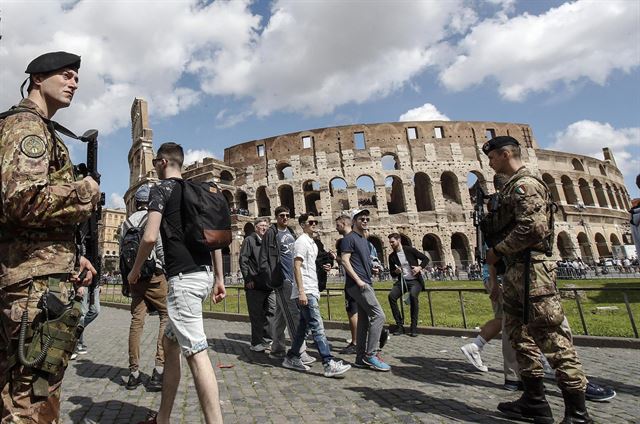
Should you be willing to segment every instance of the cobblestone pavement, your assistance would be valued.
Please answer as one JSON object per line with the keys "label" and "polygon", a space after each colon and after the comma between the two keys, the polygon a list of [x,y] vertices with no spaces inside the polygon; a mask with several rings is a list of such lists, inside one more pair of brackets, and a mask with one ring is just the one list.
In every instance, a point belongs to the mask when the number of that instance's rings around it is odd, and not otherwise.
{"label": "cobblestone pavement", "polygon": [[[483,356],[491,371],[485,373],[477,372],[465,359],[458,348],[468,341],[459,337],[423,336],[412,338],[406,336],[392,337],[382,355],[392,367],[392,372],[384,373],[352,368],[343,379],[328,379],[322,376],[322,365],[316,361],[308,374],[282,368],[280,360],[249,350],[249,324],[208,319],[204,322],[210,345],[209,355],[216,368],[225,423],[442,423],[457,422],[480,423],[509,423],[495,408],[499,401],[516,399],[519,395],[502,389],[502,369],[500,344],[494,341],[484,349]],[[148,392],[142,386],[130,392],[123,387],[128,373],[127,341],[130,315],[128,311],[104,307],[98,319],[88,327],[85,339],[89,347],[88,354],[79,356],[68,368],[63,387],[62,423],[135,423],[143,419],[149,410],[157,410],[161,394]],[[635,350],[579,347],[579,354],[592,381],[614,387],[619,395],[609,403],[587,402],[591,415],[599,423],[617,423],[640,422],[640,355]],[[203,423],[192,377],[183,360],[182,378],[172,416],[174,423]],[[152,370],[158,319],[151,315],[147,320],[142,343],[141,371],[149,375]],[[561,394],[552,381],[547,381],[546,387],[556,420],[560,421],[563,415]],[[327,330],[328,336],[336,352],[345,346],[348,333],[340,330]],[[352,355],[336,355],[347,361],[354,360]],[[315,349],[308,349],[316,357]],[[219,368],[229,364],[232,368]]]}

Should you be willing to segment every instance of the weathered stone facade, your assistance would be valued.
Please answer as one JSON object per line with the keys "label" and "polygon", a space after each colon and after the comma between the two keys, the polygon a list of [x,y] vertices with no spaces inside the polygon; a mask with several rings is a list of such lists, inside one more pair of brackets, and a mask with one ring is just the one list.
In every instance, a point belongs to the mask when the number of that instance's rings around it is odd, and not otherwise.
{"label": "weathered stone facade", "polygon": [[102,215],[99,227],[99,250],[103,266],[103,270],[110,272],[117,270],[119,267],[119,232],[121,224],[125,220],[127,215],[125,209],[119,209],[103,208]]}
{"label": "weathered stone facade", "polygon": [[492,192],[493,171],[481,149],[484,142],[495,135],[511,135],[521,143],[523,159],[527,166],[540,173],[549,184],[560,207],[556,220],[556,232],[560,248],[556,247],[556,256],[581,257],[588,261],[611,255],[611,244],[621,244],[625,235],[629,197],[610,150],[603,148],[606,160],[540,149],[528,124],[480,122],[430,121],[351,125],[303,131],[247,142],[225,149],[224,160],[210,159],[187,166],[184,171],[185,178],[213,180],[220,184],[233,210],[248,211],[248,216],[234,214],[234,241],[230,250],[230,270],[235,273],[239,246],[245,233],[251,230],[253,217],[271,216],[276,206],[283,204],[289,207],[294,215],[307,211],[319,215],[323,244],[332,248],[338,235],[334,228],[334,220],[342,211],[363,206],[372,211],[371,239],[385,263],[388,253],[387,235],[392,232],[401,232],[405,241],[429,253],[435,263],[464,265],[474,260],[475,230],[472,217],[473,207],[471,184],[477,182],[488,192]]}

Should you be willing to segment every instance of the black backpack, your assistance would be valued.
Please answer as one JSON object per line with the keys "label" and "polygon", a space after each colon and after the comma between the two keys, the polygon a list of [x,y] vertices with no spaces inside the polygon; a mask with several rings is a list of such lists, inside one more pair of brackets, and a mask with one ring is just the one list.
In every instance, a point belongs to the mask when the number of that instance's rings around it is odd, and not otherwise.
{"label": "black backpack", "polygon": [[194,249],[211,251],[230,246],[232,237],[230,209],[226,199],[216,184],[212,182],[202,182],[182,181],[182,218],[185,244],[189,247]]}
{"label": "black backpack", "polygon": [[[130,289],[127,277],[133,267],[144,231],[147,219],[147,215],[145,215],[138,226],[134,226],[128,218],[126,222],[130,225],[122,237],[120,249],[120,270],[122,277],[122,293],[126,296],[130,296]],[[155,254],[152,252],[151,256],[145,260],[141,269],[140,279],[149,279],[155,274],[156,266]]]}

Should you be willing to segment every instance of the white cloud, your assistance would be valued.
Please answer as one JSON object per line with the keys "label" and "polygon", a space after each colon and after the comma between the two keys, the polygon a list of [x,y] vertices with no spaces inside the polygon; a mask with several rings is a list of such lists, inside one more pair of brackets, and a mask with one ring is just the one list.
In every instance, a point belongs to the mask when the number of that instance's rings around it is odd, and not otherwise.
{"label": "white cloud", "polygon": [[617,129],[608,123],[604,123],[588,120],[583,120],[571,124],[564,130],[556,133],[554,143],[547,147],[552,150],[556,150],[587,155],[603,160],[602,147],[608,147],[612,150],[617,166],[625,178],[626,184],[629,191],[635,190],[635,177],[640,171],[640,127],[624,128]]}
{"label": "white cloud", "polygon": [[109,198],[109,202],[107,206],[107,207],[112,208],[117,208],[122,209],[126,208],[123,196],[118,193],[115,193],[115,192],[110,194]]}
{"label": "white cloud", "polygon": [[[500,94],[507,100],[520,101],[533,92],[552,90],[557,83],[571,84],[585,78],[603,86],[614,69],[628,72],[640,64],[640,27],[638,21],[640,2],[623,0],[610,1],[580,1],[564,4],[538,16],[525,14],[508,19],[505,14],[498,14],[498,18],[485,20],[473,28],[469,34],[459,43],[459,54],[455,61],[441,72],[441,81],[450,89],[458,91],[491,79],[497,82]],[[502,1],[503,7],[509,7],[509,1]]]}
{"label": "white cloud", "polygon": [[187,166],[194,163],[194,162],[201,161],[205,158],[215,158],[214,154],[207,150],[199,149],[188,149],[184,156],[184,166]]}
{"label": "white cloud", "polygon": [[424,105],[417,108],[411,109],[404,113],[397,119],[400,121],[448,121],[451,119],[440,112],[433,104],[429,103],[425,103]]}

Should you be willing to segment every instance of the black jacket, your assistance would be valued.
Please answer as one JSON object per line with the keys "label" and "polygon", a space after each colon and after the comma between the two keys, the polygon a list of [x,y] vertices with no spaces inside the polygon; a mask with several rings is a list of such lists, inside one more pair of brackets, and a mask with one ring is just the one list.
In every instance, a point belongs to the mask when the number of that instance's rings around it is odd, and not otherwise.
{"label": "black jacket", "polygon": [[[277,226],[276,224],[272,224],[267,231],[264,236],[260,250],[259,262],[260,264],[260,277],[270,288],[278,288],[282,286],[284,282],[284,278],[280,262],[280,247],[276,237],[278,232]],[[291,227],[286,227],[295,239],[296,235]]]}
{"label": "black jacket", "polygon": [[268,287],[263,277],[260,276],[259,257],[262,241],[256,233],[252,233],[244,239],[240,252],[239,261],[239,265],[244,281],[245,287],[247,283],[253,282],[255,289],[267,291],[273,290],[269,287]]}
{"label": "black jacket", "polygon": [[[413,247],[403,245],[402,248],[406,258],[411,267],[420,265],[419,266],[424,269],[429,262],[428,257]],[[397,254],[394,250],[389,256],[389,266],[392,274],[396,275],[398,284],[402,275],[401,271],[397,270],[396,265],[401,268],[401,265]],[[421,273],[416,276],[423,290],[425,289],[424,280]],[[422,261],[418,264],[418,260]]]}

